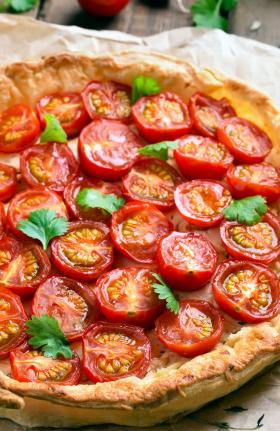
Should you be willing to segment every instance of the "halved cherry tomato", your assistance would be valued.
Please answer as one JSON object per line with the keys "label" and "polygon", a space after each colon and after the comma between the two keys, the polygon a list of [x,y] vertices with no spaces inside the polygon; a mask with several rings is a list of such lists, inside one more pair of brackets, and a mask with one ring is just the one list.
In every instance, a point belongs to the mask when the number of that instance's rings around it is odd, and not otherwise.
{"label": "halved cherry tomato", "polygon": [[191,357],[203,354],[213,349],[220,339],[222,335],[224,326],[223,319],[220,313],[214,308],[212,304],[206,301],[194,300],[181,300],[179,314],[177,315],[169,311],[164,312],[156,321],[156,334],[160,341],[170,350],[184,357]]}
{"label": "halved cherry tomato", "polygon": [[138,157],[138,151],[142,143],[140,139],[128,126],[117,121],[105,120],[100,119],[93,122],[81,131],[78,143],[78,151],[81,165],[84,172],[91,176],[100,178],[106,180],[117,180],[122,178],[122,176],[126,175]]}
{"label": "halved cherry tomato", "polygon": [[158,248],[157,257],[159,272],[169,285],[176,290],[188,291],[198,289],[207,283],[213,274],[217,264],[218,256],[216,251],[210,242],[202,234],[191,232],[187,233],[173,232],[169,235],[161,240]]}
{"label": "halved cherry tomato", "polygon": [[16,170],[14,167],[1,163],[0,164],[0,200],[2,201],[6,201],[8,200],[15,194],[17,186],[17,181]]}
{"label": "halved cherry tomato", "polygon": [[38,189],[34,189],[19,193],[10,201],[8,209],[7,218],[9,226],[12,232],[16,235],[21,238],[27,238],[22,232],[17,229],[17,225],[21,220],[28,219],[30,212],[43,208],[47,209],[52,210],[56,213],[58,217],[63,217],[68,218],[67,210],[60,196],[53,192],[49,190]]}
{"label": "halved cherry tomato", "polygon": [[10,359],[12,378],[13,378],[21,382],[25,382],[44,383],[60,385],[75,385],[79,383],[81,375],[81,369],[80,360],[77,354],[74,354],[72,359],[65,359],[45,357],[43,354],[35,350],[24,352],[18,349],[10,353]]}
{"label": "halved cherry tomato", "polygon": [[114,244],[123,255],[137,262],[144,263],[152,263],[155,259],[159,240],[173,230],[173,225],[157,208],[147,203],[130,202],[117,211],[113,213],[112,218],[111,234]]}
{"label": "halved cherry tomato", "polygon": [[6,224],[6,215],[3,203],[1,201],[0,204],[0,240],[5,236]]}
{"label": "halved cherry tomato", "polygon": [[268,163],[264,163],[245,165],[233,166],[228,170],[226,178],[231,192],[234,197],[239,199],[250,196],[261,195],[265,197],[268,203],[272,203],[280,197],[280,175],[278,169]]}
{"label": "halved cherry tomato", "polygon": [[60,272],[69,277],[82,281],[92,281],[99,277],[99,275],[111,268],[113,261],[113,246],[110,240],[110,230],[104,223],[98,222],[85,221],[83,222],[74,222],[70,223],[67,233],[54,239],[51,244],[51,257],[53,262]]}
{"label": "halved cherry tomato", "polygon": [[6,153],[19,152],[34,144],[38,138],[40,133],[40,123],[35,113],[31,107],[27,105],[22,104],[20,105],[16,105],[0,113],[0,151]]}
{"label": "halved cherry tomato", "polygon": [[222,241],[229,254],[233,257],[240,259],[245,259],[266,264],[275,261],[280,255],[280,222],[279,218],[269,212],[263,217],[262,221],[252,226],[244,225],[234,221],[230,222],[224,221],[220,228],[220,232]]}
{"label": "halved cherry tomato", "polygon": [[101,382],[112,381],[131,376],[144,377],[148,369],[151,357],[151,345],[142,328],[130,325],[105,322],[97,322],[90,327],[83,336],[83,370],[87,377],[94,382]]}
{"label": "halved cherry tomato", "polygon": [[222,120],[236,115],[235,111],[226,98],[224,98],[217,100],[213,98],[202,93],[196,93],[190,98],[189,105],[189,111],[195,128],[198,132],[204,136],[211,137],[215,138],[218,125],[220,124]]}
{"label": "halved cherry tomato", "polygon": [[72,92],[62,92],[45,96],[39,100],[36,106],[42,127],[43,129],[46,124],[44,117],[44,114],[48,113],[54,115],[59,121],[62,127],[69,138],[75,137],[89,121],[89,117],[83,103],[80,93]]}
{"label": "halved cherry tomato", "polygon": [[138,161],[132,168],[128,174],[123,180],[123,184],[124,194],[128,199],[153,204],[162,211],[171,209],[175,205],[174,200],[174,193],[176,186],[182,182],[182,178],[174,168],[165,162],[155,158],[146,158]]}
{"label": "halved cherry tomato", "polygon": [[246,261],[229,260],[222,263],[218,266],[214,277],[212,286],[215,299],[221,308],[227,313],[234,318],[249,323],[255,323],[270,319],[278,313],[280,308],[280,295],[279,282],[276,274],[266,266]]}
{"label": "halved cherry tomato", "polygon": [[66,185],[78,174],[79,166],[71,150],[67,145],[60,143],[48,143],[44,145],[36,145],[22,152],[20,158],[20,168],[23,178],[29,186],[34,187],[42,186],[59,193],[63,192]]}
{"label": "halved cherry tomato", "polygon": [[50,275],[51,267],[48,257],[41,247],[32,243],[19,243],[17,240],[7,237],[0,242],[0,288],[4,287],[21,296],[28,296],[34,293],[40,283],[44,281]]}
{"label": "halved cherry tomato", "polygon": [[110,321],[120,323],[127,323],[137,325],[146,328],[152,327],[156,318],[164,307],[164,303],[159,300],[151,285],[156,282],[150,270],[139,268],[124,268],[122,269],[115,269],[105,274],[98,279],[96,293],[98,302],[101,310],[105,317]]}
{"label": "halved cherry tomato", "polygon": [[233,157],[225,146],[212,139],[194,135],[189,135],[178,140],[178,145],[174,152],[174,157],[180,171],[185,177],[193,179],[222,179],[228,169],[233,161]]}
{"label": "halved cherry tomato", "polygon": [[221,122],[217,129],[217,136],[219,141],[228,147],[229,150],[234,157],[236,162],[241,163],[246,163],[248,164],[262,162],[272,149],[272,143],[267,134],[256,125],[245,119],[237,117],[232,117]]}
{"label": "halved cherry tomato", "polygon": [[152,96],[142,97],[135,103],[132,109],[132,113],[133,119],[142,136],[149,142],[158,142],[166,140],[174,140],[184,135],[189,132],[192,126],[187,106],[180,97],[172,93],[167,92]]}
{"label": "halved cherry tomato", "polygon": [[111,81],[105,82],[92,81],[85,88],[82,93],[83,101],[89,116],[94,120],[101,118],[111,120],[119,120],[126,123],[131,122],[131,110],[130,101],[131,87]]}
{"label": "halved cherry tomato", "polygon": [[180,213],[188,222],[201,227],[212,227],[220,224],[223,218],[223,211],[229,204],[231,200],[230,192],[220,183],[216,181],[198,180],[193,180],[178,186],[175,192],[175,203]]}
{"label": "halved cherry tomato", "polygon": [[127,4],[130,0],[79,0],[79,2],[82,8],[89,13],[94,15],[110,17],[115,15],[121,11]]}

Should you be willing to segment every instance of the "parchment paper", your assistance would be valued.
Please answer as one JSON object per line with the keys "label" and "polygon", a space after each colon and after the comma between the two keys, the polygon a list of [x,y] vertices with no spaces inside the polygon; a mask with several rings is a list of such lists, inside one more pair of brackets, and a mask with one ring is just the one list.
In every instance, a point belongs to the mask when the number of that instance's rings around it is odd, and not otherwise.
{"label": "parchment paper", "polygon": [[[236,36],[226,34],[219,30],[211,30],[192,28],[181,28],[149,37],[141,38],[114,31],[105,31],[101,32],[88,30],[75,27],[66,27],[39,22],[28,18],[6,15],[0,15],[0,64],[5,64],[26,59],[36,59],[43,55],[64,51],[94,53],[103,53],[107,51],[132,50],[149,50],[165,52],[186,59],[200,68],[208,67],[215,68],[229,75],[243,80],[270,96],[280,108],[280,87],[279,83],[280,55],[279,49],[247,39]],[[211,404],[195,415],[195,420],[187,418],[173,425],[160,425],[151,429],[155,431],[207,431],[219,429],[216,425],[207,425],[200,422],[227,422],[237,430],[254,428],[259,417],[264,414],[263,431],[280,431],[280,364],[260,377],[252,381],[237,391]],[[22,431],[21,427],[4,420],[0,420],[0,431]],[[123,431],[132,429],[115,426],[100,426],[87,428],[93,431]],[[239,413],[230,413],[223,410],[233,406],[241,406],[249,410]]]}

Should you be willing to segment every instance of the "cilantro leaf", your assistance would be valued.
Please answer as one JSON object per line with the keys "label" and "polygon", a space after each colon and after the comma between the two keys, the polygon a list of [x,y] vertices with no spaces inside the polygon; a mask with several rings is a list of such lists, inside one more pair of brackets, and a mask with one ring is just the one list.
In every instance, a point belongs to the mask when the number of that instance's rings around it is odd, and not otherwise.
{"label": "cilantro leaf", "polygon": [[168,160],[168,150],[176,148],[177,144],[176,142],[172,141],[162,141],[164,142],[159,142],[161,143],[147,145],[143,147],[138,150],[139,154],[152,157],[155,157],[165,161]]}
{"label": "cilantro leaf", "polygon": [[57,320],[54,318],[47,315],[43,315],[39,318],[33,315],[30,320],[28,320],[26,324],[28,328],[27,334],[33,336],[28,340],[28,344],[32,346],[35,350],[41,348],[44,356],[56,359],[59,355],[65,358],[72,358],[73,354],[68,341],[61,329]]}
{"label": "cilantro leaf", "polygon": [[265,198],[259,195],[248,197],[243,199],[237,200],[232,200],[230,204],[223,212],[224,217],[229,221],[238,221],[239,224],[253,225],[257,223],[261,220],[262,216],[265,215],[268,209]]}
{"label": "cilantro leaf", "polygon": [[0,12],[5,12],[8,10],[10,10],[17,13],[26,12],[34,8],[37,3],[37,0],[4,0],[2,4],[0,6]]}
{"label": "cilantro leaf", "polygon": [[175,314],[179,314],[180,306],[178,301],[174,295],[172,291],[164,281],[159,274],[155,273],[152,273],[153,277],[160,283],[154,283],[153,282],[152,287],[154,290],[156,294],[157,292],[159,299],[166,300],[166,308]]}
{"label": "cilantro leaf", "polygon": [[105,210],[111,214],[121,208],[125,204],[125,200],[113,194],[105,194],[97,190],[92,189],[88,188],[83,188],[78,194],[76,198],[78,205],[88,208],[100,208]]}
{"label": "cilantro leaf", "polygon": [[133,81],[131,97],[131,103],[133,104],[140,98],[146,96],[158,94],[160,91],[160,87],[156,80],[150,77],[141,76],[137,76]]}
{"label": "cilantro leaf", "polygon": [[63,235],[67,230],[69,222],[63,217],[57,217],[55,212],[47,209],[42,208],[38,210],[30,212],[28,220],[22,220],[17,224],[17,228],[26,235],[32,238],[37,239],[42,243],[44,249],[46,250],[48,244],[51,239],[57,236]]}
{"label": "cilantro leaf", "polygon": [[221,15],[221,11],[228,13],[231,10],[236,6],[238,0],[196,0],[192,6],[191,9],[193,21],[196,25],[200,27],[213,28],[218,28],[227,31],[228,29],[228,19],[227,19]]}
{"label": "cilantro leaf", "polygon": [[44,118],[46,122],[46,126],[42,134],[41,135],[40,141],[41,143],[48,142],[55,142],[66,143],[67,141],[67,136],[65,132],[61,126],[59,121],[58,120],[54,115],[46,113],[45,115],[44,113]]}

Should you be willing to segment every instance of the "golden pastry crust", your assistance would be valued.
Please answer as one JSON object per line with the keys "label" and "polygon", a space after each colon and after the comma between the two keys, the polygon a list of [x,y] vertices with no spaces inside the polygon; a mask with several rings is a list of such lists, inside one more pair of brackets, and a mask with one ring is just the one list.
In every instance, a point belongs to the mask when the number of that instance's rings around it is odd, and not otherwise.
{"label": "golden pastry crust", "polygon": [[[144,379],[133,377],[113,382],[64,387],[55,385],[24,383],[13,380],[0,371],[0,417],[6,417],[28,426],[78,426],[99,423],[113,423],[138,426],[149,426],[166,420],[183,413],[187,414],[201,407],[205,404],[238,388],[264,369],[280,359],[280,315],[269,322],[246,327],[234,334],[230,334],[224,343],[219,344],[213,351],[187,361],[173,362],[169,365],[154,371],[150,371]],[[160,54],[124,52],[119,54],[91,57],[82,55],[64,54],[45,58],[39,63],[17,63],[0,69],[0,110],[21,102],[33,104],[43,95],[58,91],[79,91],[92,79],[103,80],[110,79],[130,85],[135,76],[141,74],[156,78],[164,90],[175,91],[186,101],[195,91],[201,91],[218,98],[223,96],[228,98],[240,116],[250,119],[264,129],[270,136],[274,145],[269,158],[275,165],[280,165],[280,114],[269,98],[239,81],[227,78],[209,69],[198,71],[187,62]],[[6,156],[4,161],[17,165],[16,157]]]}

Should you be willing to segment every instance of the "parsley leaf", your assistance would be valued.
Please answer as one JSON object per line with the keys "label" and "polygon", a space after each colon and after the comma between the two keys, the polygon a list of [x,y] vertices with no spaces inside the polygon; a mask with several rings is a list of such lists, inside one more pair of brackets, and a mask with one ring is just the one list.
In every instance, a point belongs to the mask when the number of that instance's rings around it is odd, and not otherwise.
{"label": "parsley leaf", "polygon": [[147,145],[143,147],[138,150],[139,154],[158,158],[165,161],[168,160],[168,150],[176,148],[177,144],[176,142],[172,141],[162,141],[164,142],[159,142],[161,143]]}
{"label": "parsley leaf", "polygon": [[153,282],[152,287],[154,290],[156,294],[157,292],[159,299],[166,300],[166,308],[175,314],[179,314],[180,306],[178,301],[174,295],[172,291],[164,281],[159,274],[155,273],[152,273],[153,277],[160,283],[154,283]]}
{"label": "parsley leaf", "polygon": [[87,188],[83,188],[78,194],[76,200],[78,204],[83,207],[90,208],[100,208],[105,210],[111,214],[121,208],[125,204],[125,200],[113,194],[106,194],[102,193],[98,190]]}
{"label": "parsley leaf", "polygon": [[34,8],[37,3],[37,0],[4,0],[2,5],[0,5],[0,12],[4,12],[8,10],[15,12],[21,13],[22,12],[26,12]]}
{"label": "parsley leaf", "polygon": [[193,21],[196,25],[200,27],[213,28],[218,28],[227,31],[228,29],[228,19],[227,19],[221,15],[221,12],[229,13],[237,4],[238,0],[196,0],[192,6],[191,9]]}
{"label": "parsley leaf", "polygon": [[156,80],[150,77],[141,76],[137,76],[133,81],[131,97],[131,103],[133,104],[140,98],[146,96],[158,94],[160,91],[160,87]]}
{"label": "parsley leaf", "polygon": [[58,120],[54,115],[46,113],[45,115],[44,113],[44,118],[46,122],[46,126],[42,134],[41,135],[40,141],[41,143],[48,142],[55,142],[66,143],[67,141],[67,136],[65,132],[61,126],[59,121]]}
{"label": "parsley leaf", "polygon": [[67,230],[69,222],[63,217],[57,217],[55,212],[47,209],[42,208],[38,210],[30,212],[28,220],[22,220],[17,224],[17,228],[26,235],[32,238],[37,239],[42,243],[44,249],[46,250],[48,244],[51,239],[57,236],[63,235]]}
{"label": "parsley leaf", "polygon": [[223,11],[228,13],[229,12],[236,7],[237,4],[239,0],[223,0],[222,3],[221,7]]}
{"label": "parsley leaf", "polygon": [[265,198],[259,195],[248,197],[243,199],[237,200],[232,200],[230,204],[223,212],[224,217],[229,221],[238,221],[239,224],[253,225],[257,223],[261,220],[262,216],[265,215],[268,209]]}
{"label": "parsley leaf", "polygon": [[30,320],[28,320],[26,324],[28,328],[27,334],[33,336],[28,340],[28,344],[32,346],[35,350],[41,348],[43,353],[47,357],[56,358],[60,355],[66,358],[72,358],[73,354],[68,341],[61,329],[57,320],[54,318],[47,315],[43,315],[39,318],[33,315]]}

